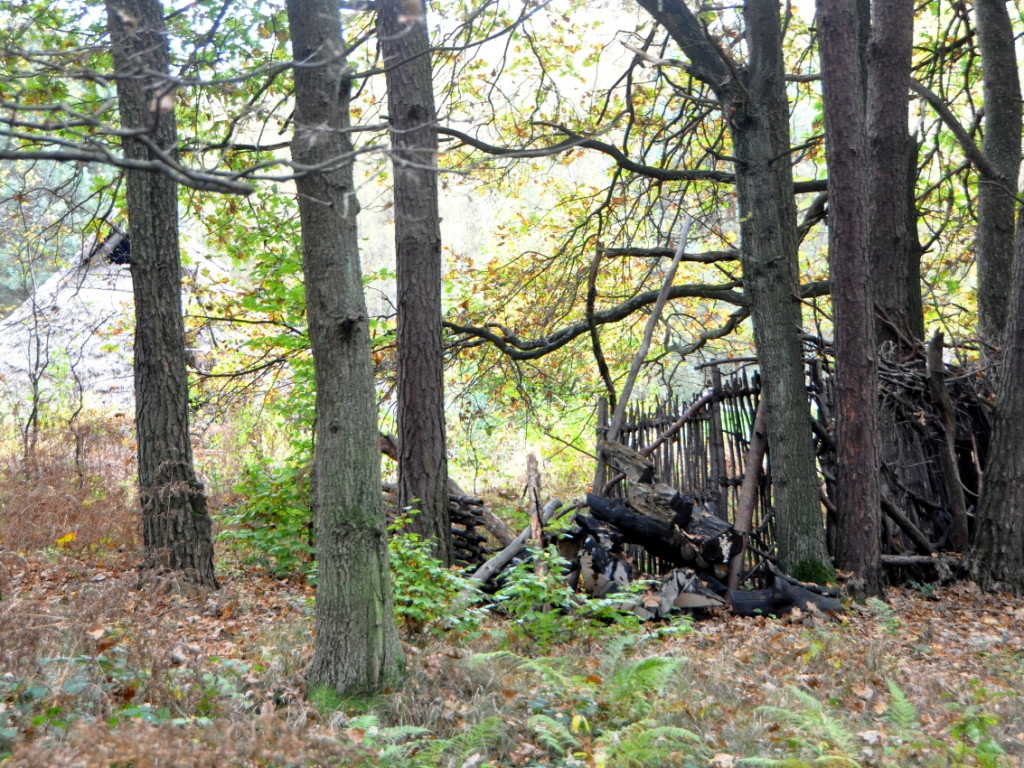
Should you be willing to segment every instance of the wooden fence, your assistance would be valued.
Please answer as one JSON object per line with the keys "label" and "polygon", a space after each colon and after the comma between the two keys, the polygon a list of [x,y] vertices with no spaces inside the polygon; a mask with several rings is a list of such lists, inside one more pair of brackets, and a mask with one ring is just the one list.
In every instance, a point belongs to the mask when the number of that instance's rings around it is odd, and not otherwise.
{"label": "wooden fence", "polygon": [[[929,395],[927,369],[922,355],[901,357],[890,350],[879,361],[879,463],[883,507],[881,545],[884,566],[903,570],[902,578],[918,578],[914,558],[929,564],[936,552],[949,551],[952,528],[948,487],[962,487],[966,502],[969,527],[972,523],[991,431],[990,399],[984,388],[985,379],[971,372],[946,366],[944,377],[955,416],[954,434],[955,466],[942,462],[942,452],[949,450],[941,415]],[[721,518],[734,523],[760,391],[759,375],[744,368],[725,378],[713,367],[709,377],[713,398],[650,456],[660,480],[714,509]],[[835,514],[835,447],[832,435],[832,401],[831,362],[824,350],[816,349],[808,356],[807,385],[818,464],[825,495],[823,506],[830,554],[836,555],[838,524]],[[653,443],[706,393],[700,393],[686,403],[674,398],[653,405],[635,404],[627,408],[618,441],[640,452]],[[770,445],[761,474],[746,562],[751,568],[775,551],[775,534],[771,511]],[[607,434],[607,402],[598,404],[598,437]],[[595,485],[602,485],[609,468],[598,467]],[[643,568],[643,553],[636,553]]]}
{"label": "wooden fence", "polygon": [[[760,395],[759,377],[744,369],[723,379],[717,368],[711,368],[709,384],[715,396],[667,440],[662,443],[649,458],[654,463],[659,480],[694,498],[695,503],[704,505],[724,520],[733,522],[746,466],[754,420]],[[700,392],[687,402],[675,397],[652,404],[638,403],[627,406],[618,441],[638,451],[652,444],[692,405],[705,394]],[[748,547],[748,566],[774,550],[775,537],[770,511],[770,466],[765,458]],[[603,439],[608,429],[608,403],[603,397],[598,404],[598,436]],[[608,475],[608,467],[598,469],[598,484]],[[612,494],[621,494],[625,491],[620,484]],[[640,559],[643,553],[633,553]]]}

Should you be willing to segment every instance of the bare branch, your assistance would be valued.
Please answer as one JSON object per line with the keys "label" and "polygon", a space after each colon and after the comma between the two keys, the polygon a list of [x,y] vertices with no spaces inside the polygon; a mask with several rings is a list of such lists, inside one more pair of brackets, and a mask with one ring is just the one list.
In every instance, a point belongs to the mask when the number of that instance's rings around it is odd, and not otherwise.
{"label": "bare branch", "polygon": [[[919,95],[933,108],[956,139],[965,156],[986,180],[996,183],[1005,183],[1005,181],[992,166],[981,150],[963,127],[942,98],[933,91],[915,79],[910,79],[910,88]],[[1016,190],[1010,190],[1011,194],[1016,194]]]}

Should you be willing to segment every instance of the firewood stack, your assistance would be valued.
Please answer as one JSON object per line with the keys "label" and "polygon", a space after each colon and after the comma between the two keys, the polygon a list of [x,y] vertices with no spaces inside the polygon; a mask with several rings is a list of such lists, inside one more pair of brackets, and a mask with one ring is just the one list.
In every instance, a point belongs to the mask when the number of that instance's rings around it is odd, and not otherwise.
{"label": "firewood stack", "polygon": [[[455,483],[451,482],[449,492],[449,512],[451,524],[453,552],[455,564],[469,568],[474,568],[484,564],[492,553],[486,545],[488,537],[484,531],[486,509],[482,500],[465,494]],[[389,524],[394,520],[397,508],[397,490],[394,484],[384,482],[383,487],[386,510]]]}
{"label": "firewood stack", "polygon": [[752,591],[728,590],[724,585],[731,558],[742,553],[743,539],[733,526],[677,490],[657,481],[652,463],[634,451],[617,443],[603,443],[601,449],[609,462],[627,482],[625,498],[610,498],[590,493],[586,500],[591,514],[576,513],[576,528],[558,541],[560,553],[572,564],[571,581],[594,596],[604,596],[621,591],[638,577],[626,545],[640,545],[667,570],[644,593],[624,595],[624,605],[645,620],[662,618],[675,609],[726,608],[738,615],[780,614],[799,606],[802,610],[836,610],[841,607],[833,592],[798,582],[773,569],[770,588]]}

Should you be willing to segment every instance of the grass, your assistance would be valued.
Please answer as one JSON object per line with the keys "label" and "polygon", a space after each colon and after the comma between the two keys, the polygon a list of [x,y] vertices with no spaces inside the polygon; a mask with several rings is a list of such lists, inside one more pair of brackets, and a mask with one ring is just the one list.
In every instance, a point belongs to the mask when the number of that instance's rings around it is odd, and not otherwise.
{"label": "grass", "polygon": [[1024,750],[1024,601],[980,594],[969,583],[934,589],[891,590],[885,602],[871,601],[834,620],[808,614],[793,620],[715,617],[657,626],[565,622],[573,631],[534,638],[514,621],[493,614],[469,633],[406,632],[407,676],[402,687],[359,702],[322,694],[309,698],[302,673],[312,654],[313,591],[301,582],[277,579],[230,550],[218,551],[222,590],[206,594],[139,583],[135,570],[138,554],[131,490],[131,446],[116,430],[98,431],[83,474],[53,451],[40,463],[37,483],[17,485],[18,462],[9,456],[0,487],[0,728],[0,766],[113,768],[171,766],[646,766],[1021,766]]}

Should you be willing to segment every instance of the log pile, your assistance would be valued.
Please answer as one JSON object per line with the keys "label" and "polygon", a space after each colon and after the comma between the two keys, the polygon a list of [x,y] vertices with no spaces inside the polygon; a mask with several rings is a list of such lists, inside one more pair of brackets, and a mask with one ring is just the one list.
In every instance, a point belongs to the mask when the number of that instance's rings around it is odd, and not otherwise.
{"label": "log pile", "polygon": [[[610,498],[591,493],[586,500],[590,515],[579,511],[575,516],[575,528],[558,539],[559,552],[571,563],[571,583],[597,597],[623,592],[623,606],[645,620],[663,618],[675,609],[725,609],[736,615],[781,614],[793,609],[833,611],[842,609],[836,592],[798,582],[766,564],[763,581],[769,586],[756,590],[728,590],[724,584],[732,558],[742,556],[743,538],[732,525],[671,487],[657,481],[652,463],[623,445],[603,444],[602,449],[610,464],[629,482],[624,498]],[[638,578],[628,544],[644,548],[662,567],[662,572],[641,594],[625,593],[625,588]]]}
{"label": "log pile", "polygon": [[[513,538],[505,526],[487,509],[482,500],[467,493],[449,476],[449,514],[451,525],[454,563],[467,567],[479,567],[487,561],[491,554],[486,545],[489,537],[479,529],[487,529],[504,547]],[[383,489],[389,524],[397,513],[397,487],[393,484],[385,482]],[[398,439],[382,432],[379,437],[382,455],[398,462]]]}
{"label": "log pile", "polygon": [[449,510],[453,543],[453,553],[456,564],[468,567],[476,567],[487,561],[491,553],[487,546],[488,536],[482,530],[486,525],[484,504],[482,499],[450,491],[449,498]]}
{"label": "log pile", "polygon": [[[482,499],[467,495],[452,480],[449,484],[449,513],[451,525],[453,552],[455,564],[466,567],[478,567],[486,562],[493,552],[487,547],[488,537],[485,530],[494,525],[487,520],[493,516],[485,506]],[[397,510],[397,489],[393,484],[385,483],[383,488],[389,523],[393,521]]]}

